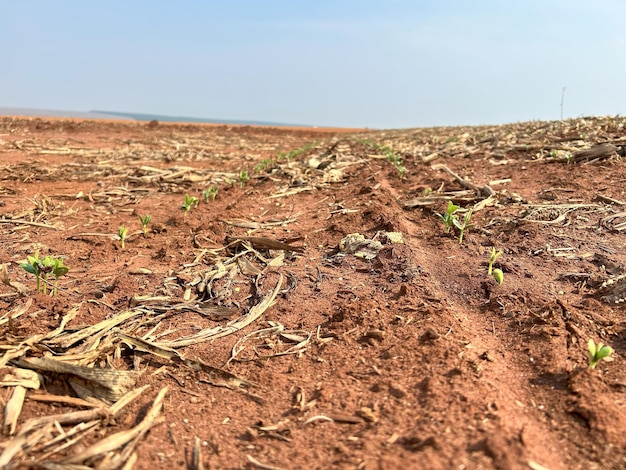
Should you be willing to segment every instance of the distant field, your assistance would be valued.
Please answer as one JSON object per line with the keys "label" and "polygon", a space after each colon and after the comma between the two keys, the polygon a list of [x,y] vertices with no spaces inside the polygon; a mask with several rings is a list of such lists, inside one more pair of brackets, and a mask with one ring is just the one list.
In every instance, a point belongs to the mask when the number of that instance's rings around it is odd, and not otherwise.
{"label": "distant field", "polygon": [[226,124],[253,125],[289,126],[304,127],[310,127],[309,125],[260,121],[235,120],[213,119],[182,116],[174,116],[147,114],[105,111],[94,110],[89,113],[100,115],[104,115],[124,119],[131,119],[141,121],[146,121],[157,120],[165,122],[182,122],[203,123]]}
{"label": "distant field", "polygon": [[91,112],[86,112],[63,110],[49,110],[45,109],[23,108],[0,107],[0,115],[7,116],[19,116],[42,117],[62,117],[69,118],[92,119],[130,119],[128,116],[124,117],[116,115],[93,111]]}
{"label": "distant field", "polygon": [[301,124],[283,123],[259,121],[234,120],[214,119],[180,116],[173,116],[109,111],[95,110],[86,112],[65,110],[50,110],[44,109],[22,108],[0,107],[0,115],[9,116],[53,117],[58,117],[88,119],[115,119],[126,120],[147,121],[156,120],[164,122],[180,122],[203,123],[225,124],[279,126],[309,127],[311,126]]}

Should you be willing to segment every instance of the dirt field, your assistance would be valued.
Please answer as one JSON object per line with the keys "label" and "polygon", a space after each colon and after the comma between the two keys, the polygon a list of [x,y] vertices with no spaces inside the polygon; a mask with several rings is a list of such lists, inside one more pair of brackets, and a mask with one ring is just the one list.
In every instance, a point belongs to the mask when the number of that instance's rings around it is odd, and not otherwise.
{"label": "dirt field", "polygon": [[[486,127],[418,129],[385,131],[240,127],[0,118],[0,263],[5,263],[0,286],[0,356],[3,415],[0,462],[2,468],[170,468],[547,469],[626,469],[626,372],[623,366],[626,284],[626,265],[625,118],[595,118]],[[19,265],[34,254],[65,263],[70,272],[58,271],[58,291],[53,297],[54,275],[36,291],[36,278]],[[456,226],[447,233],[441,217],[450,199],[459,206],[458,223],[472,210],[461,244]],[[589,338],[615,348],[612,357],[590,370],[587,346]],[[487,272],[491,249],[504,252],[492,265],[505,275],[501,286]],[[138,216],[152,216],[144,236]],[[120,226],[129,229],[122,249]],[[46,262],[33,262],[46,276]]]}

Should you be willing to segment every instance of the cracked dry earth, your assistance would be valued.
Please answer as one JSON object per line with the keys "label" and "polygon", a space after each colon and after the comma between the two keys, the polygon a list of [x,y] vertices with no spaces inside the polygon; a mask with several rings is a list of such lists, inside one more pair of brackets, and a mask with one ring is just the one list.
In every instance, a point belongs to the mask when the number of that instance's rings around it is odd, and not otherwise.
{"label": "cracked dry earth", "polygon": [[[597,118],[484,127],[416,129],[387,131],[275,128],[12,118],[0,119],[0,259],[6,269],[0,289],[0,340],[3,419],[0,462],[7,468],[147,468],[572,469],[617,469],[626,467],[624,292],[626,206],[624,154],[626,135],[624,118]],[[36,292],[34,279],[19,264],[35,252],[62,258],[69,268],[54,297]],[[125,388],[98,398],[86,374],[40,366],[43,359],[119,374],[132,378]],[[461,245],[457,232],[445,233],[440,218],[449,200],[474,212]],[[613,361],[588,369],[588,339],[614,347]],[[494,264],[505,273],[502,286],[486,275],[491,247],[504,251]],[[37,386],[18,386],[6,377],[38,371]],[[19,388],[26,394],[21,412],[11,418],[8,405]],[[187,214],[180,209],[186,193],[200,200]],[[147,234],[142,236],[138,215],[152,215]],[[122,224],[130,230],[123,250],[116,235]],[[211,186],[219,188],[215,201],[202,195]],[[112,404],[135,391],[132,399],[118,409]],[[135,434],[121,444],[111,443],[128,430]],[[83,421],[76,412],[99,411]]]}

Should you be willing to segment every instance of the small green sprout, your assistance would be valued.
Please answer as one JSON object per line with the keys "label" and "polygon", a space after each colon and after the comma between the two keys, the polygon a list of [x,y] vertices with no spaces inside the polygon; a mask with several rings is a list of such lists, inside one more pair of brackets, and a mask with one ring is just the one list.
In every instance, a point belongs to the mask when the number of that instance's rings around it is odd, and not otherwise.
{"label": "small green sprout", "polygon": [[449,233],[455,225],[454,220],[459,218],[455,214],[460,207],[456,205],[450,200],[448,203],[447,209],[445,214],[436,214],[441,218],[444,223],[444,232]]}
{"label": "small green sprout", "polygon": [[128,228],[123,225],[121,225],[118,230],[118,238],[120,241],[122,250],[123,249],[125,249],[125,241],[128,237]]}
{"label": "small green sprout", "polygon": [[463,238],[465,231],[474,225],[469,223],[472,215],[472,210],[470,209],[465,215],[462,223],[456,216],[453,219],[453,223],[455,227],[459,230],[459,244],[462,244]]}
{"label": "small green sprout", "polygon": [[52,264],[52,274],[54,275],[55,279],[52,295],[56,295],[58,287],[58,278],[68,273],[69,272],[69,268],[63,264],[62,258],[54,258]]}
{"label": "small green sprout", "polygon": [[496,251],[495,247],[492,248],[489,261],[488,270],[488,276],[493,275],[494,278],[499,285],[503,284],[504,276],[503,271],[497,268],[493,270],[493,264],[498,257],[504,253],[501,251]]}
{"label": "small green sprout", "polygon": [[424,189],[422,194],[424,198],[425,197],[429,196],[433,191],[433,189],[429,187],[428,187]]}
{"label": "small green sprout", "polygon": [[197,207],[199,203],[199,202],[198,198],[194,196],[190,196],[186,193],[185,196],[184,202],[181,206],[181,208],[184,212],[185,217],[189,210],[190,212],[191,207]]}
{"label": "small green sprout", "polygon": [[474,225],[469,223],[472,215],[472,210],[468,210],[463,219],[463,221],[460,221],[458,216],[456,213],[460,207],[456,205],[451,201],[449,201],[445,214],[437,214],[437,216],[441,218],[444,223],[444,232],[449,233],[454,228],[459,229],[459,243],[462,244],[465,231]]}
{"label": "small green sprout", "polygon": [[32,256],[27,256],[27,259],[23,261],[20,265],[23,269],[29,273],[34,275],[36,279],[36,289],[39,293],[41,290],[41,261],[39,257],[39,252],[37,252]]}
{"label": "small green sprout", "polygon": [[209,200],[214,201],[216,198],[218,191],[218,186],[209,186],[208,188],[203,191],[204,201],[208,204]]}
{"label": "small green sprout", "polygon": [[273,159],[271,158],[266,158],[261,161],[255,165],[254,170],[257,173],[261,173],[267,170],[275,163]]}
{"label": "small green sprout", "polygon": [[402,165],[396,165],[396,170],[400,179],[402,179],[405,177],[406,173],[406,167],[405,167]]}
{"label": "small green sprout", "polygon": [[[288,152],[281,152],[276,155],[276,159],[280,161],[290,160],[309,150],[319,144],[319,142],[310,142],[302,147],[297,149],[292,150]],[[269,166],[268,164],[273,163],[272,159],[266,159],[260,163],[263,165]]]}
{"label": "small green sprout", "polygon": [[401,156],[397,154],[391,149],[387,147],[382,147],[385,156],[387,161],[389,162],[395,167],[399,177],[402,179],[406,173],[406,169],[403,164],[403,160]]}
{"label": "small green sprout", "polygon": [[599,343],[596,345],[593,339],[589,339],[588,343],[589,361],[589,368],[594,369],[601,360],[611,360],[610,356],[613,352],[613,350],[610,346]]}
{"label": "small green sprout", "polygon": [[249,180],[249,175],[247,171],[245,170],[243,170],[239,172],[238,177],[237,177],[241,187],[243,187],[245,183]]}
{"label": "small green sprout", "polygon": [[152,215],[148,214],[144,216],[138,215],[142,228],[142,232],[144,236],[144,238],[147,234],[147,227],[151,220],[151,216]]}
{"label": "small green sprout", "polygon": [[277,153],[275,156],[263,159],[255,165],[254,170],[255,173],[262,173],[268,171],[281,162],[288,161],[308,151],[313,148],[319,144],[319,142],[311,142],[297,149],[292,150],[287,152],[285,151]]}
{"label": "small green sprout", "polygon": [[46,295],[47,291],[48,279],[50,275],[54,275],[55,281],[51,295],[55,295],[57,293],[58,283],[58,279],[69,272],[69,268],[63,264],[63,259],[50,256],[39,258],[39,252],[36,252],[34,256],[27,256],[27,260],[23,261],[20,266],[29,273],[35,275],[36,279],[36,290]]}
{"label": "small green sprout", "polygon": [[393,149],[385,145],[378,144],[370,139],[362,139],[358,141],[358,142],[383,154],[388,162],[392,164],[395,167],[399,177],[403,179],[406,173],[406,169],[403,164],[403,159],[399,154],[395,153]]}

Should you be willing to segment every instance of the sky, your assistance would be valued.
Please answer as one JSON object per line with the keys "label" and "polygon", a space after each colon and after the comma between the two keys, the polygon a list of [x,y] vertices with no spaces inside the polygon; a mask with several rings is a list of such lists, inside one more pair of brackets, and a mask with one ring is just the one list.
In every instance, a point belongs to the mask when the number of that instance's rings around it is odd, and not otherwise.
{"label": "sky", "polygon": [[67,0],[0,0],[0,106],[83,111],[100,110],[223,119],[250,120],[325,126],[391,128],[492,124],[570,117],[626,114],[626,1],[622,0],[249,0],[109,0],[105,1]]}

